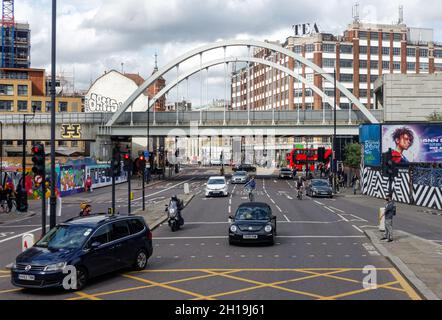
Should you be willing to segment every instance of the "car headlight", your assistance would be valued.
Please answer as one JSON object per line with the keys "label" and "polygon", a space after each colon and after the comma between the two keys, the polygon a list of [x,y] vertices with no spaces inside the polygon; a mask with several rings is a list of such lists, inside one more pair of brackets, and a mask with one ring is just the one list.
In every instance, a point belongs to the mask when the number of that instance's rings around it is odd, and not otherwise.
{"label": "car headlight", "polygon": [[230,228],[230,230],[232,233],[236,233],[238,229],[236,225],[232,225]]}
{"label": "car headlight", "polygon": [[272,230],[272,226],[270,225],[266,225],[265,230],[267,232],[271,232]]}
{"label": "car headlight", "polygon": [[44,271],[61,271],[66,267],[67,263],[66,262],[62,262],[60,263],[54,264],[46,266],[44,269]]}

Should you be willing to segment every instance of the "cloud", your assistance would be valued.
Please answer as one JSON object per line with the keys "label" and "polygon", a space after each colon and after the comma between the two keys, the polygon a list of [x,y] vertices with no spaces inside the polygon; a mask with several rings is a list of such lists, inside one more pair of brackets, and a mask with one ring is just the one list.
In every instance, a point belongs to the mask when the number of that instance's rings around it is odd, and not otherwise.
{"label": "cloud", "polygon": [[[352,20],[352,7],[355,0],[324,0],[308,2],[299,0],[154,0],[147,1],[141,0],[65,0],[58,2],[57,46],[58,70],[75,70],[77,84],[77,88],[87,89],[91,81],[109,69],[121,69],[121,62],[127,72],[139,73],[145,78],[151,74],[154,64],[154,53],[158,52],[160,66],[194,48],[222,39],[235,39],[278,40],[282,42],[292,33],[291,26],[298,23],[317,22],[322,31],[340,35]],[[404,5],[405,22],[410,26],[434,28],[436,40],[442,41],[442,1],[404,0],[383,1],[379,0],[360,1],[360,16],[362,21],[389,23],[397,21],[399,4]],[[51,0],[23,0],[16,2],[16,20],[30,22],[32,41],[32,67],[50,68],[51,19]],[[189,80],[193,97],[199,97],[199,75]],[[214,71],[214,79],[209,82],[218,89],[223,88],[218,96],[224,97],[223,82],[216,78],[221,76]],[[209,61],[223,56],[222,50],[205,54],[204,60]],[[199,56],[180,67],[183,72],[199,62]],[[244,54],[244,49],[229,48],[227,55]],[[173,75],[167,75],[166,80],[172,79]]]}

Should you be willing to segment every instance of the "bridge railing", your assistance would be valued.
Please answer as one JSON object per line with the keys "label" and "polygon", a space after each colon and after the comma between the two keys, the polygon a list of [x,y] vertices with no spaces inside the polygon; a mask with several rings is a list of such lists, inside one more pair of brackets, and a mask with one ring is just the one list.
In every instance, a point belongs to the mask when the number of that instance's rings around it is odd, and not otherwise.
{"label": "bridge railing", "polygon": [[[170,126],[177,125],[190,125],[193,121],[204,125],[221,125],[225,122],[228,125],[247,124],[249,119],[252,125],[265,124],[272,125],[297,124],[299,119],[299,124],[329,124],[333,123],[333,110],[327,110],[324,112],[321,110],[300,110],[298,117],[297,110],[292,111],[251,111],[249,115],[247,111],[226,111],[225,116],[223,111],[178,111],[162,112],[150,113],[149,118],[150,125],[166,125]],[[338,110],[336,113],[336,121],[341,124],[349,122],[349,113],[351,117],[352,124],[365,123],[366,119],[362,112],[355,110],[350,112],[347,110]],[[133,114],[129,113],[123,114],[117,122],[116,125],[129,125],[132,123],[135,125],[145,125],[147,122],[147,113],[143,112],[134,112]],[[372,110],[373,115],[381,122],[383,121],[383,110]]]}
{"label": "bridge railing", "polygon": [[[113,115],[109,113],[56,113],[56,123],[77,124],[105,124],[110,118]],[[36,125],[40,124],[42,125],[46,125],[51,123],[51,115],[48,113],[37,113],[31,121],[31,114],[26,114],[26,121],[32,124]],[[0,114],[0,121],[6,124],[22,124],[24,119],[23,114]]]}

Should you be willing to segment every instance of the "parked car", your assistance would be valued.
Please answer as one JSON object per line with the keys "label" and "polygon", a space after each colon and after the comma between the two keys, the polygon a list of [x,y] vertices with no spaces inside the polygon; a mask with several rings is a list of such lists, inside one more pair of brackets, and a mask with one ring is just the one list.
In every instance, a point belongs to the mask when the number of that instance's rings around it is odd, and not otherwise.
{"label": "parked car", "polygon": [[256,167],[255,167],[250,164],[242,164],[234,167],[233,170],[234,172],[238,171],[255,172],[256,172]]}
{"label": "parked car", "polygon": [[282,179],[288,178],[293,179],[293,171],[289,168],[281,168],[279,172],[279,178]]}
{"label": "parked car", "polygon": [[333,198],[333,191],[331,186],[330,185],[328,180],[322,179],[312,179],[314,180],[310,180],[310,182],[307,186],[306,192],[308,196],[313,197],[326,197]]}
{"label": "parked car", "polygon": [[271,207],[267,203],[253,202],[240,204],[234,216],[228,217],[231,221],[229,228],[229,244],[240,243],[258,243],[262,242],[274,245],[276,234],[276,217],[272,215]]}
{"label": "parked car", "polygon": [[25,288],[47,288],[63,286],[63,280],[66,276],[62,271],[68,266],[75,267],[77,275],[77,291],[85,287],[89,279],[118,270],[129,267],[138,270],[144,269],[153,252],[152,239],[152,233],[142,217],[136,216],[117,216],[94,215],[93,216],[74,218],[60,224],[51,230],[31,248],[20,254],[13,265],[11,272],[11,281],[13,285]]}
{"label": "parked car", "polygon": [[213,176],[215,177],[210,177],[207,183],[206,184],[205,196],[207,197],[214,196],[228,196],[229,194],[228,189],[228,185],[224,176]]}
{"label": "parked car", "polygon": [[233,174],[231,179],[231,183],[234,184],[238,183],[243,184],[247,183],[249,179],[248,173],[245,171],[238,171],[234,173]]}

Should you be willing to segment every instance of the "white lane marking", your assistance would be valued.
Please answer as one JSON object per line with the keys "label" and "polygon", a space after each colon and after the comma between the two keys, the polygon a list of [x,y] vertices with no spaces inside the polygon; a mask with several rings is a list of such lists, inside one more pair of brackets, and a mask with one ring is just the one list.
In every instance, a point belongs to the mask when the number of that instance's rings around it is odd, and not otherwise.
{"label": "white lane marking", "polygon": [[361,233],[364,233],[361,229],[354,225],[352,225],[353,227]]}
{"label": "white lane marking", "polygon": [[[168,188],[162,190],[155,193],[144,196],[147,198],[164,192],[174,188],[178,186],[191,181],[195,179],[196,178],[191,178],[191,179],[181,182]],[[144,197],[140,197],[138,198],[133,200],[133,201],[137,201],[142,199]]]}
{"label": "white lane marking", "polygon": [[0,234],[0,238],[4,238],[15,234],[15,232],[1,232]]}
{"label": "white lane marking", "polygon": [[[18,238],[23,236],[24,234],[37,232],[38,231],[42,229],[41,227],[39,228],[25,232],[14,236],[6,239],[1,240],[0,243],[2,243]],[[49,226],[50,225],[45,226],[48,228]]]}
{"label": "white lane marking", "polygon": [[270,199],[272,203],[276,205],[275,201],[272,199]]}
{"label": "white lane marking", "polygon": [[324,206],[324,208],[333,213],[335,213],[333,210],[326,206]]}
{"label": "white lane marking", "polygon": [[231,206],[232,202],[232,199],[229,199],[229,203]]}
{"label": "white lane marking", "polygon": [[348,222],[350,221],[348,220],[344,217],[341,215],[336,213],[343,221]]}
{"label": "white lane marking", "polygon": [[289,218],[284,214],[284,216],[288,223],[289,222],[290,222]]}
{"label": "white lane marking", "polygon": [[324,206],[326,205],[322,203],[315,200],[314,201],[314,202],[322,206]]}
{"label": "white lane marking", "polygon": [[230,205],[229,204],[228,211],[230,215],[232,210],[232,209]]}
{"label": "white lane marking", "polygon": [[338,209],[334,207],[331,206],[329,207],[339,212],[344,213],[345,213],[345,211]]}
{"label": "white lane marking", "polygon": [[293,189],[295,188],[287,181],[286,181],[290,188]]}
{"label": "white lane marking", "polygon": [[275,204],[276,208],[282,213],[283,212],[279,206]]}

